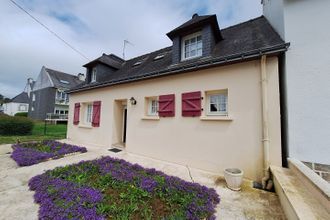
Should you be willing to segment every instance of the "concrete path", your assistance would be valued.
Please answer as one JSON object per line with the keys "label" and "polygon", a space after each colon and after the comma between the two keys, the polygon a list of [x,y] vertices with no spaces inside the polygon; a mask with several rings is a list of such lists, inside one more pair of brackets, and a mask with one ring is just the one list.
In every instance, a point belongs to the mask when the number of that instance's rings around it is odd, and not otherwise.
{"label": "concrete path", "polygon": [[[217,219],[285,219],[283,212],[276,194],[263,191],[251,188],[251,182],[245,180],[241,192],[235,192],[226,188],[224,180],[218,175],[200,170],[184,166],[128,153],[124,151],[117,153],[110,152],[105,148],[94,146],[85,146],[89,149],[87,153],[70,156],[56,160],[53,160],[27,167],[18,167],[7,153],[11,151],[10,145],[0,145],[0,219],[37,219],[39,206],[33,203],[33,192],[28,190],[28,183],[29,179],[36,175],[43,173],[45,170],[52,169],[58,166],[63,166],[85,160],[91,160],[103,156],[110,156],[124,159],[130,162],[139,164],[145,167],[158,169],[170,175],[177,176],[190,182],[192,177],[194,181],[206,186],[215,188],[220,196],[221,201],[217,208]],[[191,178],[189,174],[190,169]]]}

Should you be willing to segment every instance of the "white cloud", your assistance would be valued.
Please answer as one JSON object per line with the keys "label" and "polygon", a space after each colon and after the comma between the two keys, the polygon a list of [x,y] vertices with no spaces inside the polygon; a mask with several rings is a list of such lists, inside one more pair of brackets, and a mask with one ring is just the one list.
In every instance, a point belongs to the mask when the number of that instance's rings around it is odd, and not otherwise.
{"label": "white cloud", "polygon": [[[164,1],[156,0],[124,0],[120,1],[98,0],[93,1],[83,0],[15,0],[68,42],[91,59],[95,59],[103,53],[114,53],[121,56],[123,40],[128,39],[135,46],[127,46],[126,57],[132,57],[171,45],[171,41],[167,38],[166,33],[187,20],[196,12],[208,14],[215,13],[219,20],[221,28],[259,16],[261,12],[260,0],[208,0],[204,1],[194,0],[183,0],[179,1],[173,0]],[[82,65],[87,61],[69,48],[16,7],[9,1],[0,1],[0,94],[12,97],[23,90],[27,77],[36,78],[43,65],[55,69],[74,74],[85,71]]]}

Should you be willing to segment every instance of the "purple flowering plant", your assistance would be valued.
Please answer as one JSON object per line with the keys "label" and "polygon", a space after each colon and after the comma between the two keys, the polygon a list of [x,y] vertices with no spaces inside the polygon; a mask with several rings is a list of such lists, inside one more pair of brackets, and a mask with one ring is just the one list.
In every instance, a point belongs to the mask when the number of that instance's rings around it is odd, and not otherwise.
{"label": "purple flowering plant", "polygon": [[28,166],[42,162],[52,158],[53,159],[57,159],[62,157],[67,154],[72,153],[79,152],[83,153],[88,151],[86,148],[59,142],[57,141],[45,141],[41,142],[37,142],[25,143],[16,144],[12,145],[13,151],[11,155],[11,158],[16,161],[19,166]]}
{"label": "purple flowering plant", "polygon": [[40,203],[39,216],[40,219],[193,219],[215,219],[215,207],[220,201],[219,197],[215,190],[198,184],[185,181],[177,177],[167,175],[154,169],[148,169],[136,164],[132,164],[124,160],[107,157],[103,157],[99,159],[90,161],[82,161],[76,164],[60,167],[47,171],[43,174],[34,177],[30,180],[29,185],[30,189],[35,191],[34,199],[36,203]]}

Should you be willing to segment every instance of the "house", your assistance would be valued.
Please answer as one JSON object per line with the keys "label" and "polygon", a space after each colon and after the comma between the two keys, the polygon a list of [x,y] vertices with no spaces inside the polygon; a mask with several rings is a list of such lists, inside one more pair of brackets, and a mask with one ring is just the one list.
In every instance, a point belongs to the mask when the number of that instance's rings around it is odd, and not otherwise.
{"label": "house", "polygon": [[287,157],[298,159],[317,171],[317,173],[330,182],[330,118],[328,110],[330,106],[330,89],[329,85],[330,79],[330,56],[328,51],[330,50],[330,29],[327,28],[330,17],[328,10],[330,6],[330,1],[302,1],[276,0],[263,0],[264,15],[273,26],[282,39],[291,43],[290,48],[281,61],[283,72],[283,90],[284,102],[283,117],[285,118],[283,131],[287,141],[284,143],[287,148]]}
{"label": "house", "polygon": [[39,120],[50,119],[55,119],[60,120],[67,121],[67,118],[69,106],[69,98],[66,91],[82,83],[83,74],[78,74],[78,76],[72,75],[66,73],[51,69],[47,68],[43,66],[37,79],[34,83],[31,93],[29,101],[29,117],[35,119]]}
{"label": "house", "polygon": [[28,112],[29,102],[28,92],[23,92],[21,93],[13,98],[12,98],[10,102],[6,103],[3,104],[3,109],[5,114],[13,116],[17,113],[24,112]]}
{"label": "house", "polygon": [[264,17],[261,17],[223,29],[219,28],[216,15],[201,16],[194,14],[191,19],[168,33],[167,36],[173,41],[171,46],[128,60],[122,59],[112,54],[105,54],[86,65],[86,82],[69,91],[70,99],[68,130],[67,138],[78,143],[90,144],[109,148],[114,146],[123,148],[129,152],[202,169],[221,174],[224,168],[237,167],[244,170],[245,177],[258,181],[267,178],[269,164],[281,165],[281,145],[279,83],[279,64],[278,57],[286,51],[288,46],[273,29]]}

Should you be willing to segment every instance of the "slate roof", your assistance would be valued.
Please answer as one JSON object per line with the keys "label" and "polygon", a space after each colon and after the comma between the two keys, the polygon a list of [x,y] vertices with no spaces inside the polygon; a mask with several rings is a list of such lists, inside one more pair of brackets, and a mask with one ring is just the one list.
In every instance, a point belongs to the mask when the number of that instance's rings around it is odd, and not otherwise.
{"label": "slate roof", "polygon": [[23,92],[21,93],[13,98],[12,97],[11,102],[18,103],[27,103],[28,105],[29,101],[29,98],[27,93],[25,92]]}
{"label": "slate roof", "polygon": [[[108,78],[104,81],[91,84],[84,83],[68,92],[73,92],[113,85],[162,76],[181,73],[191,71],[195,71],[199,69],[228,64],[235,62],[241,62],[258,58],[264,54],[277,54],[286,51],[289,45],[282,40],[265,18],[262,16],[230,27],[221,30],[223,39],[216,44],[212,52],[211,56],[205,57],[201,57],[181,62],[177,64],[172,64],[172,47],[167,47],[123,62],[120,69],[108,75]],[[165,55],[162,59],[154,60],[154,58],[161,54]],[[134,66],[134,64],[143,61],[140,65]],[[205,16],[199,16],[203,18]]]}
{"label": "slate roof", "polygon": [[54,87],[58,88],[62,88],[69,89],[73,88],[84,82],[79,80],[78,76],[73,75],[55,70],[47,68],[44,69],[48,72],[48,73],[54,85]]}

